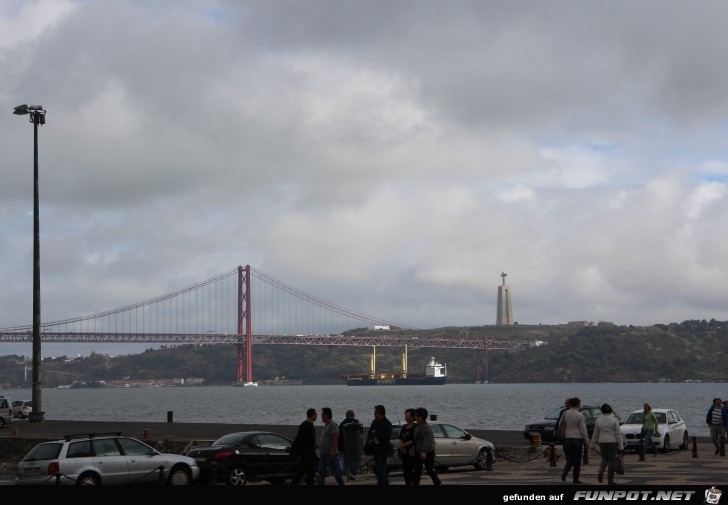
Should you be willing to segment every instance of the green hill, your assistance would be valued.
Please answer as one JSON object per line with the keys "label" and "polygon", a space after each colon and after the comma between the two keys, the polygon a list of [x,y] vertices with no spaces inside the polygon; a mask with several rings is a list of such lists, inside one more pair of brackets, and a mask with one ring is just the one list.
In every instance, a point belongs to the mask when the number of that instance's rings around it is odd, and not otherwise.
{"label": "green hill", "polygon": [[[493,350],[488,352],[488,380],[498,383],[561,382],[571,383],[687,381],[728,382],[728,371],[723,363],[728,347],[728,322],[691,320],[667,325],[641,326],[620,326],[604,322],[594,326],[566,325],[453,327],[425,330],[395,330],[388,332],[389,336],[411,336],[462,339],[486,338],[490,340],[520,342],[544,342],[525,351]],[[41,370],[43,387],[52,387],[78,380],[89,382],[120,380],[126,378],[140,380],[202,377],[205,384],[230,384],[236,382],[237,352],[235,345],[196,345],[171,346],[138,354],[112,358],[95,354],[83,358],[68,360],[64,357],[44,360]],[[306,384],[334,384],[343,382],[340,376],[347,373],[368,373],[371,347],[291,345],[255,345],[253,349],[253,378],[258,381],[277,378],[300,379]],[[464,349],[408,348],[409,372],[422,371],[430,356],[448,365],[449,383],[473,383],[477,375],[476,351]],[[23,356],[0,356],[0,383],[10,387],[24,384]],[[400,370],[402,349],[394,347],[377,347],[377,372]],[[374,334],[372,330],[358,329],[346,333],[353,335]],[[480,363],[481,372],[486,368]]]}

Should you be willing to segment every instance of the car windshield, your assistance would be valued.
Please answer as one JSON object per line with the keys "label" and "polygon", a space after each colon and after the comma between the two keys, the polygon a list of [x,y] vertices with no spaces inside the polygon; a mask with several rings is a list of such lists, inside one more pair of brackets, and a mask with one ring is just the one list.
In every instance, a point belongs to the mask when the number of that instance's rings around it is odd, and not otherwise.
{"label": "car windshield", "polygon": [[546,415],[544,419],[547,419],[558,420],[560,414],[563,409],[559,408]]}
{"label": "car windshield", "polygon": [[222,436],[211,445],[240,445],[243,439],[250,435],[247,433],[233,433]]}
{"label": "car windshield", "polygon": [[[642,424],[643,411],[638,412],[631,413],[625,423],[626,424]],[[655,416],[659,424],[666,424],[666,414],[663,412],[656,412]]]}

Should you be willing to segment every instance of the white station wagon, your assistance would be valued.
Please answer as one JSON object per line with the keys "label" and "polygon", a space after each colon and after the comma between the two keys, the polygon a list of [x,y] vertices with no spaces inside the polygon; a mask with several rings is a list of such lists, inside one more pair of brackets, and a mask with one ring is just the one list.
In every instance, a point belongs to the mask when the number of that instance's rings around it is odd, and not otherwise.
{"label": "white station wagon", "polygon": [[[677,411],[672,409],[660,408],[653,408],[652,411],[657,419],[659,427],[658,429],[660,436],[653,436],[652,440],[657,448],[665,452],[669,451],[673,446],[677,446],[681,449],[687,449],[689,435],[686,424]],[[643,440],[641,437],[643,410],[636,410],[630,414],[626,421],[620,427],[622,433],[624,446],[625,450],[639,450]]]}

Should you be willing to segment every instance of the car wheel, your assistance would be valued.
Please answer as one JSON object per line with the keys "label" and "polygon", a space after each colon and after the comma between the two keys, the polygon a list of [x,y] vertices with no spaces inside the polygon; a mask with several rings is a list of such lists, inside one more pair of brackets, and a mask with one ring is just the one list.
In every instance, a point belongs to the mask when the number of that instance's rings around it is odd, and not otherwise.
{"label": "car wheel", "polygon": [[680,449],[687,449],[688,447],[688,442],[689,438],[687,430],[684,433],[683,438],[682,445],[679,446]]}
{"label": "car wheel", "polygon": [[669,435],[665,435],[663,445],[662,452],[668,452],[670,449],[670,442]]}
{"label": "car wheel", "polygon": [[245,470],[242,466],[236,465],[229,468],[228,475],[226,480],[226,484],[230,486],[239,486],[247,484],[247,478]]}
{"label": "car wheel", "polygon": [[476,461],[474,464],[475,470],[485,470],[487,466],[487,458],[488,454],[486,449],[481,449],[478,454]]}
{"label": "car wheel", "polygon": [[85,485],[101,485],[101,481],[98,475],[91,473],[84,473],[76,480],[76,485],[80,486]]}
{"label": "car wheel", "polygon": [[189,469],[179,466],[181,467],[174,467],[170,472],[168,479],[168,484],[171,485],[190,486],[192,478],[191,472]]}

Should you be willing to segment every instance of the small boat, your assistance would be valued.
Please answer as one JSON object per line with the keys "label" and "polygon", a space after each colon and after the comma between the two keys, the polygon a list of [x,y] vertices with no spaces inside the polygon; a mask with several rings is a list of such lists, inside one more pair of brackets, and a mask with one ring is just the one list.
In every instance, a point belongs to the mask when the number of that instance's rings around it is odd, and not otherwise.
{"label": "small boat", "polygon": [[237,382],[233,385],[236,387],[257,387],[260,385],[256,382],[254,381],[251,381],[247,382]]}

